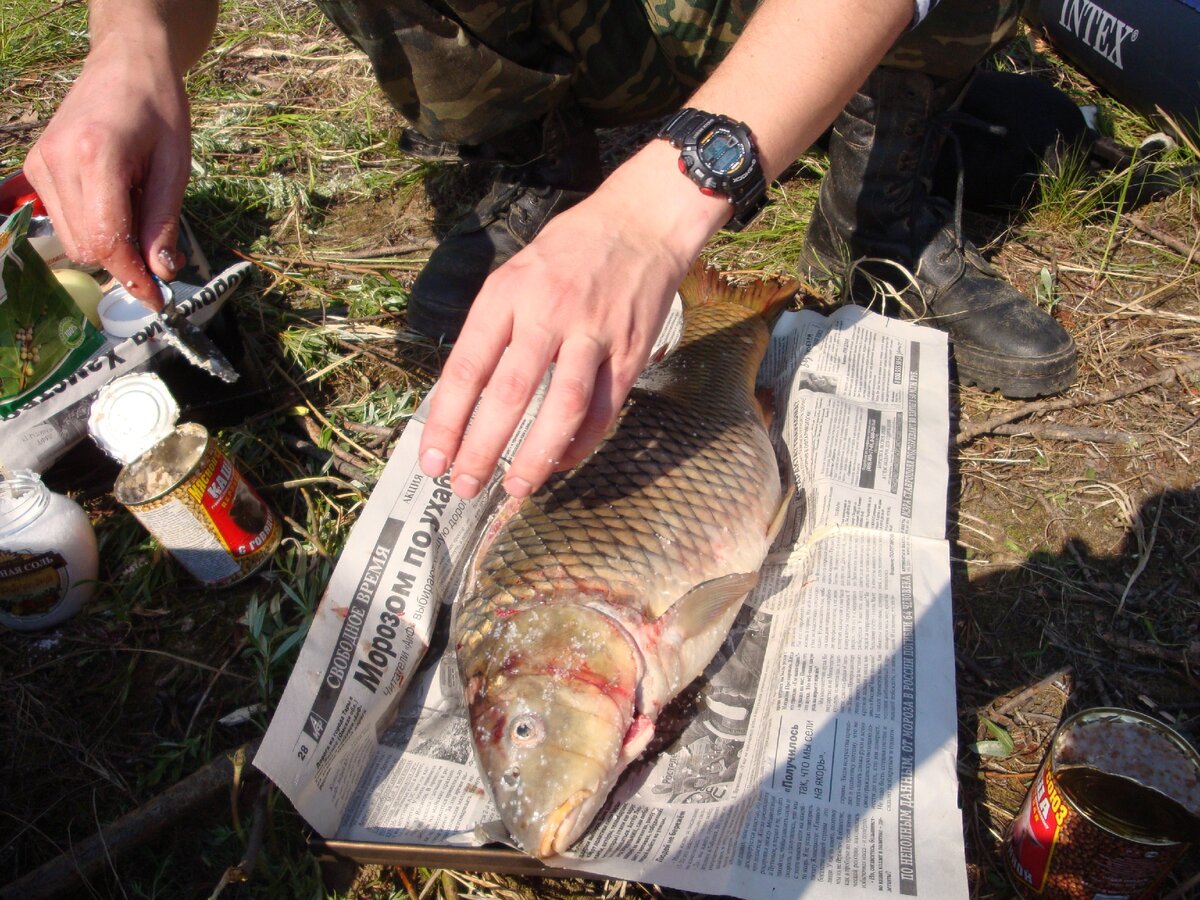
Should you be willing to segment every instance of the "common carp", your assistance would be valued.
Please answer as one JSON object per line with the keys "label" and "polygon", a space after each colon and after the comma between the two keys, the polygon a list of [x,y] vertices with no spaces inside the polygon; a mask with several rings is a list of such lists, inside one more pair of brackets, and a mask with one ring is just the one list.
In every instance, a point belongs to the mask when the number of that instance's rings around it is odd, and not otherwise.
{"label": "common carp", "polygon": [[661,709],[702,672],[724,639],[767,553],[784,506],[780,470],[754,390],[755,378],[769,339],[769,323],[795,291],[795,282],[764,280],[738,288],[699,263],[680,286],[685,328],[676,351],[646,371],[625,402],[613,430],[588,459],[570,471],[554,476],[533,497],[505,500],[486,527],[456,598],[452,632],[477,761],[505,827],[525,851],[539,859],[563,852],[585,832],[623,770],[647,748]]}

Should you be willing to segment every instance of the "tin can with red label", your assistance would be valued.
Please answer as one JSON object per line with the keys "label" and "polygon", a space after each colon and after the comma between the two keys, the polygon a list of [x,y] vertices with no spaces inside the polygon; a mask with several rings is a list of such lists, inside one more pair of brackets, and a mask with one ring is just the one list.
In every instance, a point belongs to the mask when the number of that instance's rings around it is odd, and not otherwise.
{"label": "tin can with red label", "polygon": [[1051,900],[1133,900],[1148,897],[1185,852],[1200,823],[1200,756],[1180,735],[1162,723],[1134,711],[1111,708],[1096,708],[1073,715],[1058,728],[1021,808],[1005,835],[1003,855],[1010,878],[1021,897]]}
{"label": "tin can with red label", "polygon": [[195,423],[174,424],[179,409],[163,383],[154,374],[140,373],[113,380],[102,389],[93,406],[88,428],[101,446],[125,463],[114,484],[113,494],[197,580],[213,588],[232,584],[254,573],[271,557],[281,538],[281,523],[203,426]]}

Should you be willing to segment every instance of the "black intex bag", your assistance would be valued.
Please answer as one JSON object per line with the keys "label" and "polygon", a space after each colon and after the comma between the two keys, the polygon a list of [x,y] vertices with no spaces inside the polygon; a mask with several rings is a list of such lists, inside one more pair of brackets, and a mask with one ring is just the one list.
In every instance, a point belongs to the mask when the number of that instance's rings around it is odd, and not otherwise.
{"label": "black intex bag", "polygon": [[1160,107],[1193,136],[1200,136],[1200,0],[1028,0],[1023,14],[1034,25],[1044,31],[1060,53],[1120,101],[1152,118]]}

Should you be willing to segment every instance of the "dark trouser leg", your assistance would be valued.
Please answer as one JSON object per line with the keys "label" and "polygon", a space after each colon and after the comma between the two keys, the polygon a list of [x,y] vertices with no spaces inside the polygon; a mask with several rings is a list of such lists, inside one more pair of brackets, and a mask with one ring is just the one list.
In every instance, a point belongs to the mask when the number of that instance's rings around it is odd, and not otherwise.
{"label": "dark trouser leg", "polygon": [[432,338],[454,339],[486,276],[529,242],[552,216],[579,201],[599,183],[600,169],[592,127],[621,124],[652,118],[677,108],[727,51],[754,5],[753,0],[733,0],[714,9],[711,0],[675,0],[671,7],[575,0],[317,0],[328,16],[368,55],[382,89],[417,133],[466,159],[500,160],[493,187],[473,212],[446,236],[414,283],[408,308],[409,327]]}
{"label": "dark trouser leg", "polygon": [[380,85],[391,102],[417,132],[434,141],[479,144],[527,127],[551,112],[571,105],[593,126],[611,126],[649,119],[675,110],[723,58],[755,6],[756,0],[672,0],[671,5],[585,0],[317,0],[320,7],[369,58]]}
{"label": "dark trouser leg", "polygon": [[809,227],[803,261],[811,278],[840,278],[848,298],[865,305],[880,297],[894,296],[928,323],[948,332],[960,381],[1017,398],[1062,392],[1074,382],[1076,353],[1071,339],[1057,322],[1010,286],[963,236],[956,206],[930,195],[930,177],[948,127],[948,114],[954,111],[975,67],[1015,27],[1018,4],[1007,0],[945,0],[923,24],[903,38],[836,119],[830,143],[830,167]]}

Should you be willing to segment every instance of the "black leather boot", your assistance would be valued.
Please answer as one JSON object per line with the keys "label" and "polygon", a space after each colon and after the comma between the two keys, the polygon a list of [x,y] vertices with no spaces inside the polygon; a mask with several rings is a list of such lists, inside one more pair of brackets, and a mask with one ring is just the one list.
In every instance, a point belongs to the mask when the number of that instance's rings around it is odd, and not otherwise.
{"label": "black leather boot", "polygon": [[1065,392],[1075,380],[1076,362],[1075,343],[1058,322],[1006,282],[961,233],[961,189],[954,203],[930,195],[931,173],[967,79],[947,82],[916,72],[876,69],[835,120],[829,147],[829,166],[805,239],[801,267],[813,281],[841,280],[844,297],[858,304],[900,310],[948,333],[959,382],[1018,399]]}
{"label": "black leather boot", "polygon": [[597,140],[594,132],[569,115],[554,113],[543,123],[540,153],[527,162],[497,164],[491,189],[469,215],[451,229],[433,252],[414,283],[408,302],[408,328],[436,340],[455,341],[470,307],[488,275],[527,245],[553,216],[580,201],[600,184],[601,172]]}

